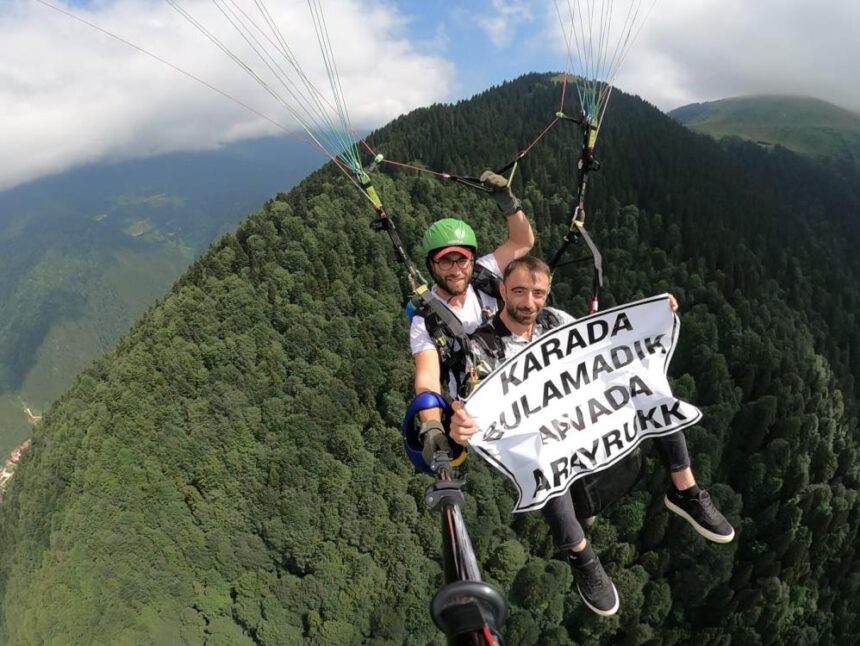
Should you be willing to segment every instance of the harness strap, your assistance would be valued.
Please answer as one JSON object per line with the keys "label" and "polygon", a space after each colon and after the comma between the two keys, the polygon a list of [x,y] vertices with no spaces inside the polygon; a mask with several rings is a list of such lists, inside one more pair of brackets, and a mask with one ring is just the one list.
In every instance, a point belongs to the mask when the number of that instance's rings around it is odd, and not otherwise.
{"label": "harness strap", "polygon": [[[477,328],[470,337],[486,353],[497,363],[493,367],[504,360],[506,347],[503,338],[512,334],[497,315]],[[546,331],[561,326],[561,319],[551,310],[544,308],[538,316],[536,323]]]}
{"label": "harness strap", "polygon": [[378,216],[377,220],[371,221],[370,226],[373,230],[387,232],[396,254],[401,263],[405,266],[410,287],[415,294],[428,290],[426,281],[406,251],[400,238],[394,223],[387,214],[368,174],[363,171],[357,175],[357,179],[360,184],[361,191],[371,202]]}
{"label": "harness strap", "polygon": [[412,298],[412,303],[416,310],[416,314],[423,317],[427,331],[435,346],[439,356],[441,376],[453,375],[457,392],[461,390],[462,380],[461,375],[468,373],[474,364],[467,334],[460,319],[439,299],[434,296],[429,289]]}
{"label": "harness strap", "polygon": [[418,303],[413,297],[413,304],[415,305],[417,314],[425,319],[425,325],[432,338],[436,334],[437,330],[431,331],[431,326],[435,328],[445,328],[438,330],[447,332],[452,338],[462,342],[468,340],[468,336],[459,318],[439,299],[428,289],[417,295]]}
{"label": "harness strap", "polygon": [[499,307],[502,305],[500,287],[502,281],[500,277],[490,270],[482,265],[476,264],[474,268],[470,283],[477,292],[481,292],[495,299]]}
{"label": "harness strap", "polygon": [[[420,300],[413,297],[411,301],[417,315],[423,317],[428,334],[433,341],[439,355],[442,375],[453,375],[457,392],[463,392],[463,376],[473,379],[472,371],[475,364],[469,338],[459,318],[439,299],[428,290],[421,295]],[[496,309],[502,306],[500,290],[501,278],[484,266],[476,264],[470,282],[482,304],[482,316],[484,321],[488,320],[493,313],[483,302],[480,294],[484,294],[496,300]],[[454,348],[456,342],[460,348]]]}

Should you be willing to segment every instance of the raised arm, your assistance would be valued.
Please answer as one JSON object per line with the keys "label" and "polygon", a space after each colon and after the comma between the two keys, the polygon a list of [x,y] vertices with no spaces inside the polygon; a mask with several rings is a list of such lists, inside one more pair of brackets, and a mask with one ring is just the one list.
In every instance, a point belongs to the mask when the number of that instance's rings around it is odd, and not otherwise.
{"label": "raised arm", "polygon": [[522,210],[520,200],[514,196],[506,178],[486,170],[480,177],[482,184],[493,191],[491,195],[497,203],[500,210],[506,218],[508,233],[507,238],[494,252],[497,263],[502,271],[513,260],[528,254],[534,245],[535,239],[531,224],[526,215]]}
{"label": "raised arm", "polygon": [[527,255],[534,246],[535,238],[529,219],[523,211],[520,209],[511,215],[507,216],[508,237],[494,252],[499,267],[502,271],[513,260]]}

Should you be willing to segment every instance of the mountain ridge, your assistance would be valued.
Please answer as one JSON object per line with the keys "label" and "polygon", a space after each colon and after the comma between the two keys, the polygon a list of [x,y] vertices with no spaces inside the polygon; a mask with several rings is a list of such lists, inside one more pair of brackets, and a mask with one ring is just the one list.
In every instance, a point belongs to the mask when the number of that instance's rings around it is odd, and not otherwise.
{"label": "mountain ridge", "polygon": [[216,151],[166,155],[152,159],[92,165],[22,185],[0,193],[0,269],[5,277],[0,287],[0,310],[6,314],[0,322],[0,453],[6,453],[30,433],[24,410],[28,405],[43,410],[70,385],[75,375],[96,357],[105,352],[151,302],[164,293],[190,262],[220,235],[232,229],[248,210],[323,162],[321,156],[296,139],[276,138],[239,143]]}
{"label": "mountain ridge", "polygon": [[787,95],[751,95],[686,105],[671,111],[669,115],[696,131],[707,134],[717,139],[728,136],[735,136],[765,145],[780,145],[800,154],[829,159],[855,169],[860,169],[860,113],[811,97]]}

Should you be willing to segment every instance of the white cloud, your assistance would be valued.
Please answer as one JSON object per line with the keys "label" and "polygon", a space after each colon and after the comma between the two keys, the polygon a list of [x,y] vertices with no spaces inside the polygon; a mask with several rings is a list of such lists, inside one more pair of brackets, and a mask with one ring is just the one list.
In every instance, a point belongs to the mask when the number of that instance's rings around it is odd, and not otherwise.
{"label": "white cloud", "polygon": [[[132,158],[173,151],[211,148],[229,141],[277,132],[276,127],[131,47],[31,0],[11,0],[0,13],[0,189],[88,162]],[[444,58],[419,54],[403,36],[405,21],[391,6],[356,0],[325,0],[326,23],[354,129],[375,127],[413,108],[448,98],[454,67]],[[291,128],[296,125],[289,114],[220,51],[161,0],[110,0],[72,9],[75,14],[167,60]],[[277,18],[289,45],[317,86],[327,95],[331,94],[305,1],[277,2]],[[184,5],[207,26],[218,26],[218,34],[239,52],[239,39],[207,0],[182,0]],[[245,51],[242,60],[255,60]]]}
{"label": "white cloud", "polygon": [[[275,127],[139,52],[30,0],[0,0],[0,189],[84,163],[216,146],[220,143],[273,132]],[[615,81],[617,86],[667,109],[691,102],[755,93],[791,93],[812,95],[860,111],[860,41],[854,32],[860,21],[860,3],[841,0],[659,0]],[[355,128],[375,127],[414,107],[452,98],[455,70],[446,57],[458,59],[459,73],[478,79],[470,91],[532,69],[559,69],[566,61],[553,2],[537,4],[534,0],[475,0],[452,9],[414,8],[411,19],[404,15],[407,0],[324,0],[330,35]],[[294,125],[288,114],[161,0],[96,0],[72,11],[179,65],[285,124]],[[266,4],[279,10],[289,40],[312,76],[328,88],[304,0],[280,0]],[[451,38],[443,21],[429,40],[409,42],[406,37],[410,22],[435,12],[451,13]],[[474,55],[482,38],[465,44],[470,28],[475,35],[486,33],[499,48],[516,42],[516,50],[488,59]],[[209,0],[181,0],[208,24],[219,24]],[[546,11],[548,22],[534,20],[538,11]]]}
{"label": "white cloud", "polygon": [[[860,41],[855,34],[860,21],[860,3],[841,0],[755,0],[658,0],[616,79],[616,85],[624,91],[636,93],[666,111],[690,102],[714,100],[731,96],[772,93],[810,95],[860,111]],[[555,8],[551,7],[547,17],[559,52],[563,51]]]}
{"label": "white cloud", "polygon": [[445,23],[439,23],[435,28],[432,37],[413,41],[413,44],[416,49],[423,52],[437,56],[448,56],[451,52],[452,41]]}
{"label": "white cloud", "polygon": [[534,19],[532,4],[526,0],[491,0],[490,7],[477,17],[476,21],[479,27],[485,31],[493,45],[500,48],[509,46],[513,40],[519,25],[526,22],[530,22]]}

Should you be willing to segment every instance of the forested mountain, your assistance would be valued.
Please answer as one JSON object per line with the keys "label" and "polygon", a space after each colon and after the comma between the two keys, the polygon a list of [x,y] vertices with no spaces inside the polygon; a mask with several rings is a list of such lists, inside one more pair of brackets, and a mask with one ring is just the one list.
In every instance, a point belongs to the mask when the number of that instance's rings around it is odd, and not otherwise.
{"label": "forested mountain", "polygon": [[114,344],[157,298],[165,294],[187,266],[217,238],[233,229],[248,212],[277,191],[291,185],[322,164],[322,157],[297,139],[277,138],[232,144],[217,150],[166,155],[151,159],[92,165],[0,192],[0,360],[0,462],[30,432],[25,408],[40,412],[70,386],[77,374]]}
{"label": "forested mountain", "polygon": [[[369,229],[372,212],[352,186],[328,166],[262,208],[214,245],[102,360],[85,372],[45,415],[0,507],[0,643],[411,644],[441,643],[426,610],[440,579],[438,518],[423,510],[426,476],[415,474],[401,452],[398,428],[412,389],[401,273],[386,237]],[[603,166],[590,183],[590,228],[604,255],[607,277],[605,306],[671,290],[681,302],[681,340],[671,368],[677,393],[703,408],[704,421],[686,432],[695,470],[739,532],[733,544],[707,543],[661,505],[667,476],[652,455],[635,490],[598,519],[589,533],[621,596],[621,614],[604,620],[582,606],[565,563],[556,559],[540,514],[510,515],[514,494],[508,480],[473,456],[466,464],[466,518],[484,574],[507,592],[513,610],[504,630],[510,644],[854,644],[860,640],[858,526],[860,522],[857,409],[860,367],[859,198],[855,185],[792,153],[696,135],[642,101],[619,92],[615,96],[598,147]],[[552,119],[560,91],[549,75],[529,75],[458,104],[417,110],[373,134],[372,143],[390,158],[469,175],[506,161]],[[424,227],[437,218],[462,215],[474,224],[486,251],[499,241],[505,225],[485,194],[402,169],[374,178],[413,255]],[[562,123],[532,150],[517,172],[516,189],[536,224],[541,252],[548,255],[558,244],[571,210],[579,131]],[[580,315],[591,284],[587,267],[568,266],[553,281],[557,305]]]}
{"label": "forested mountain", "polygon": [[710,135],[718,139],[728,136],[738,137],[768,146],[779,145],[798,153],[830,160],[835,164],[860,172],[860,114],[812,97],[768,95],[730,98],[711,102],[690,104],[673,110],[669,115],[694,130]]}

